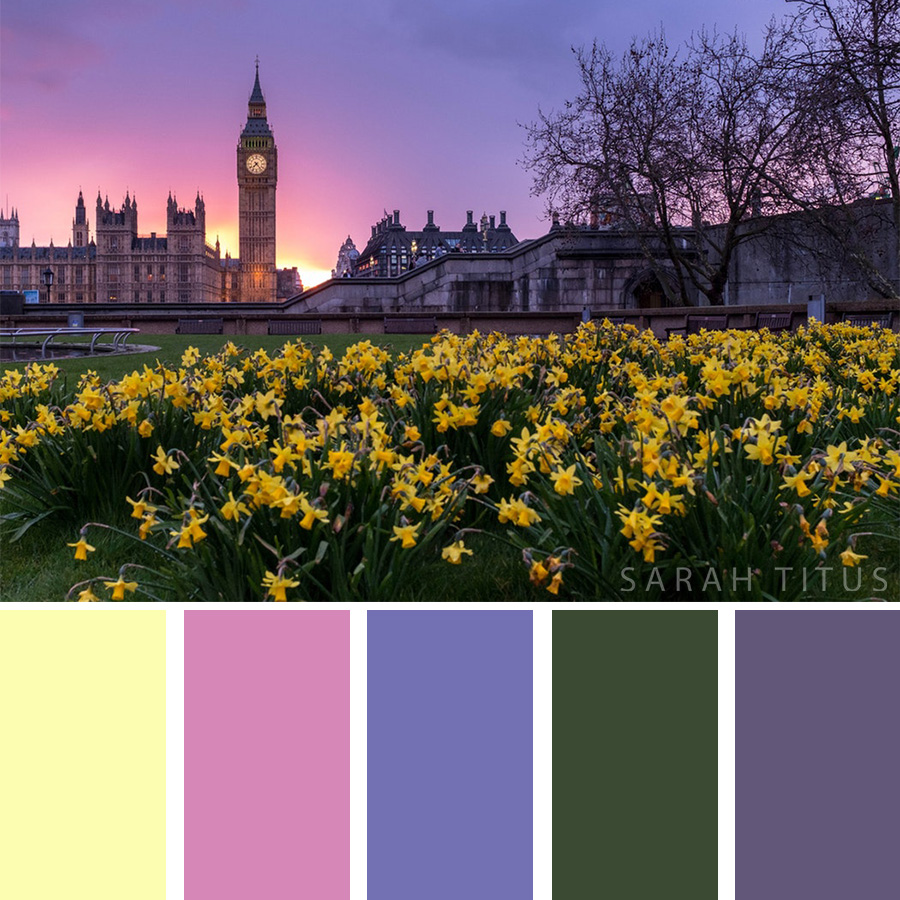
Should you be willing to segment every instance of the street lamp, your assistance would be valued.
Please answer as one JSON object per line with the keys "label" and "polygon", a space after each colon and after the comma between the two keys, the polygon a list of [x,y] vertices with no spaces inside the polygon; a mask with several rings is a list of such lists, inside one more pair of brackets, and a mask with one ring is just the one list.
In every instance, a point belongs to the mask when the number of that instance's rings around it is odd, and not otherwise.
{"label": "street lamp", "polygon": [[54,273],[48,266],[41,274],[41,280],[47,291],[47,302],[51,303],[51,290],[54,279]]}

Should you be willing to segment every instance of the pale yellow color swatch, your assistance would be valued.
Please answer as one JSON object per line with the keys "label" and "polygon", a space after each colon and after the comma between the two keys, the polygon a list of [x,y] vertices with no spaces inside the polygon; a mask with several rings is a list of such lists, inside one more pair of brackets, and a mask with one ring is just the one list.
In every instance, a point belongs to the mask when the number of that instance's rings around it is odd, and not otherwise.
{"label": "pale yellow color swatch", "polygon": [[0,899],[17,900],[160,900],[165,897],[165,695],[165,612],[80,607],[69,610],[0,611]]}

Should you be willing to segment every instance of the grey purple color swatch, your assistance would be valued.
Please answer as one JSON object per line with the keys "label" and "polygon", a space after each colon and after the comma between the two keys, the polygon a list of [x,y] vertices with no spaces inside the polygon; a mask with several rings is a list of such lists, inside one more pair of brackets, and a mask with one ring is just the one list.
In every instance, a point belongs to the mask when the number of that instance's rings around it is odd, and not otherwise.
{"label": "grey purple color swatch", "polygon": [[369,611],[368,616],[368,900],[492,900],[532,897],[532,646],[532,613],[528,611]]}
{"label": "grey purple color swatch", "polygon": [[885,610],[832,611],[740,611],[736,612],[736,900],[851,900],[883,900],[900,896],[900,614]]}

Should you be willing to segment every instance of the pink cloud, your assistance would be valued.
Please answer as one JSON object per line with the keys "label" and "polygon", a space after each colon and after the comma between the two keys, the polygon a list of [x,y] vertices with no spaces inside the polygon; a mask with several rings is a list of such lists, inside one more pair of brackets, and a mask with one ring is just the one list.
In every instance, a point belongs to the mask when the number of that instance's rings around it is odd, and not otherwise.
{"label": "pink cloud", "polygon": [[25,21],[0,26],[0,54],[2,61],[0,76],[8,89],[4,92],[6,101],[16,93],[8,87],[35,85],[45,90],[57,90],[65,86],[73,76],[98,64],[105,56],[105,50],[92,40],[62,25],[51,21],[38,23]]}

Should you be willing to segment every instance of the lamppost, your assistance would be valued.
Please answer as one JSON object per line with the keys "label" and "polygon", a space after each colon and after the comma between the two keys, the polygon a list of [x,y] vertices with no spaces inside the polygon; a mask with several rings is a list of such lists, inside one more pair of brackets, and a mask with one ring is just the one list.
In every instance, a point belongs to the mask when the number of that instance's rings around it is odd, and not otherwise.
{"label": "lamppost", "polygon": [[52,270],[49,266],[41,273],[41,280],[47,291],[47,302],[51,303],[51,290],[54,279],[54,274]]}

